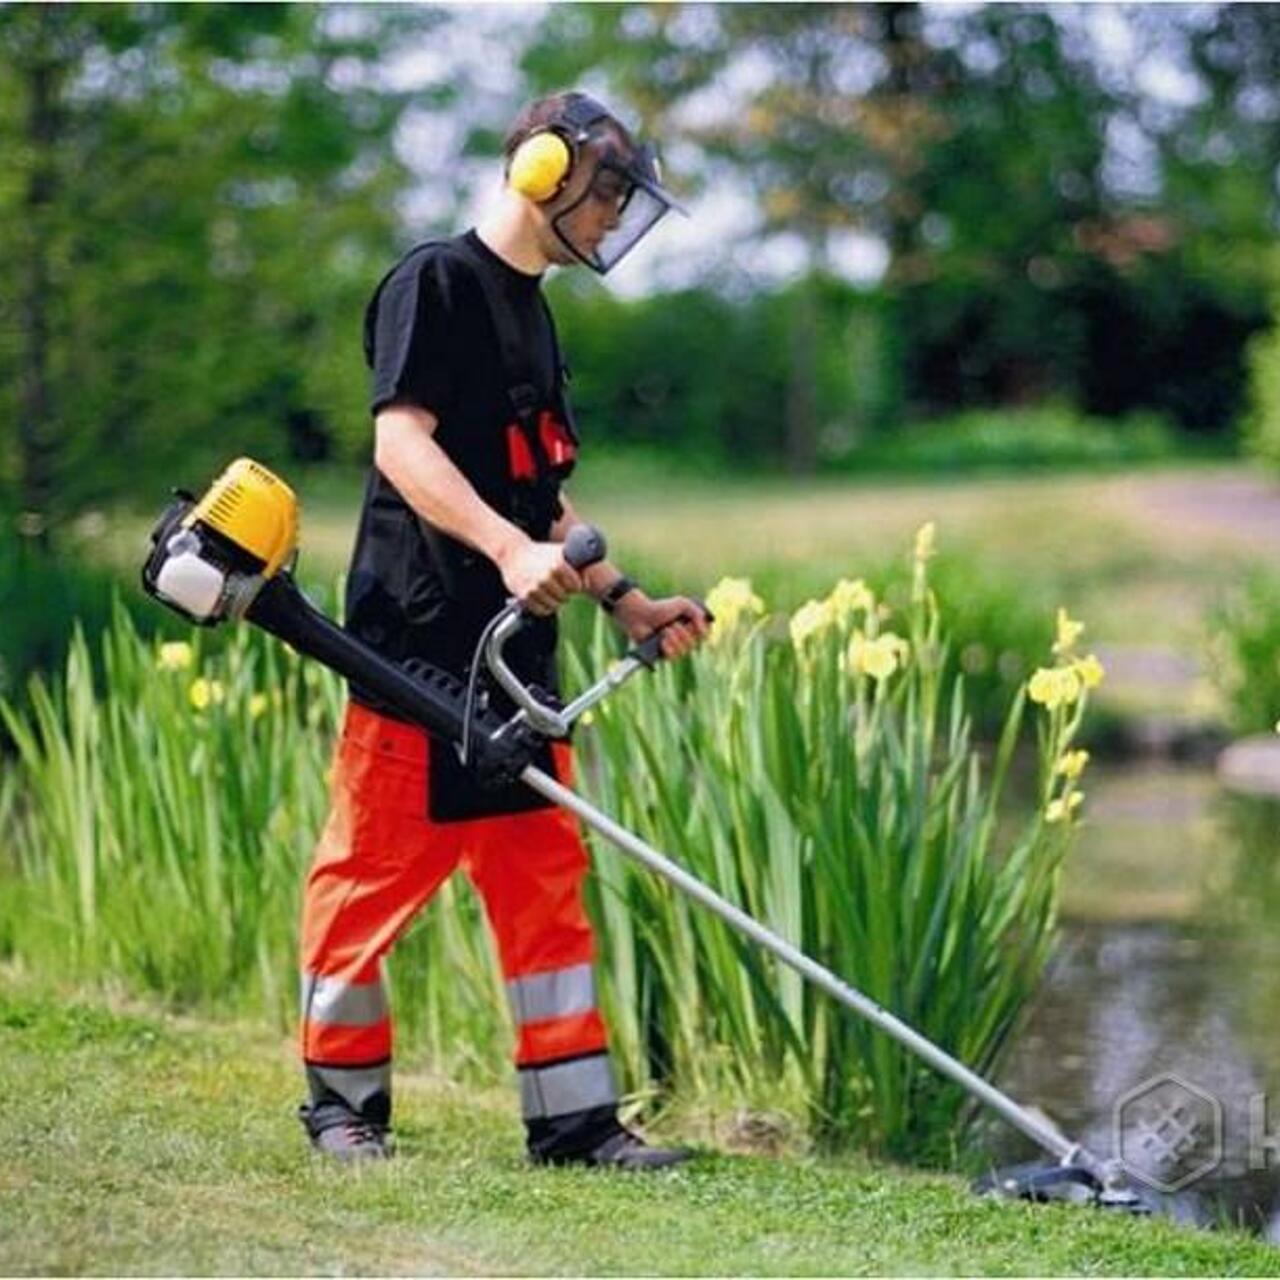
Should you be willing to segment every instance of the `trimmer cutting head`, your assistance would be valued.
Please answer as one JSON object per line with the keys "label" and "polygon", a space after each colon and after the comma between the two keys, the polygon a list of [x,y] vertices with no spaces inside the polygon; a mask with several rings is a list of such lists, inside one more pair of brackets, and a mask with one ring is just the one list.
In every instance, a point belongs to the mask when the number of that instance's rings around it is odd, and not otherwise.
{"label": "trimmer cutting head", "polygon": [[1036,1161],[990,1171],[973,1182],[973,1190],[980,1195],[1039,1203],[1068,1203],[1117,1210],[1137,1215],[1149,1215],[1155,1208],[1119,1171],[1105,1179],[1083,1165]]}

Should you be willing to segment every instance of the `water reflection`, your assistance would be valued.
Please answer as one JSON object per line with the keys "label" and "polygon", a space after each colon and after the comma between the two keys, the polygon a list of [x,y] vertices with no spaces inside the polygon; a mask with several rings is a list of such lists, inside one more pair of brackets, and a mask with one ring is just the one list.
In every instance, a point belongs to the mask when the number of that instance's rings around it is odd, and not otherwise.
{"label": "water reflection", "polygon": [[[1214,1171],[1165,1203],[1176,1216],[1198,1221],[1241,1221],[1280,1241],[1280,1140],[1266,1146],[1270,1128],[1280,1137],[1280,1038],[1275,1034],[1280,988],[1280,806],[1228,796],[1204,768],[1150,766],[1100,769],[1091,778],[1089,817],[1074,858],[1064,870],[1064,939],[1030,1020],[1001,1080],[1016,1098],[1037,1104],[1098,1153],[1113,1153],[1117,1104],[1144,1082],[1169,1072],[1220,1101],[1223,1158]],[[1004,1159],[1026,1158],[1020,1139],[1002,1134],[996,1143]],[[1120,1112],[1131,1145],[1143,1098]],[[1194,1118],[1202,1143],[1209,1120],[1207,1113]],[[1273,1101],[1265,1120],[1258,1111],[1260,1094]],[[1178,1174],[1196,1164],[1172,1165]]]}

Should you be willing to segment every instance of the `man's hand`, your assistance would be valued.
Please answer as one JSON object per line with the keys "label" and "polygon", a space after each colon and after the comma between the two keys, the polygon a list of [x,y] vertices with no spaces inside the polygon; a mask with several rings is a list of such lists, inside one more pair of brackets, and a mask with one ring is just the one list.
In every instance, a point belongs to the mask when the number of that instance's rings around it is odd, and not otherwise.
{"label": "man's hand", "polygon": [[543,616],[553,614],[572,594],[584,590],[581,576],[564,560],[563,547],[560,543],[537,542],[525,538],[512,544],[496,561],[507,589],[532,615]]}
{"label": "man's hand", "polygon": [[702,609],[696,601],[685,597],[673,597],[656,600],[650,599],[637,589],[621,598],[615,609],[614,617],[633,643],[643,641],[661,629],[661,650],[664,658],[673,659],[688,653],[708,635],[710,626]]}

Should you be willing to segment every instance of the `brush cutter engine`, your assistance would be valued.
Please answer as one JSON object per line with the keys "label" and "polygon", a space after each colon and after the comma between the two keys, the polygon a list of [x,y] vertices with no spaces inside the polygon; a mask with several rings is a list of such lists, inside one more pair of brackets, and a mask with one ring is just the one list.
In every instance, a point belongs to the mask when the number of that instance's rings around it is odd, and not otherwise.
{"label": "brush cutter engine", "polygon": [[[152,531],[150,554],[141,572],[144,590],[189,620],[205,627],[242,619],[252,622],[377,695],[434,734],[456,745],[483,785],[506,786],[518,779],[546,737],[565,737],[574,719],[621,682],[617,667],[566,709],[520,683],[502,659],[502,648],[528,619],[514,600],[492,620],[477,651],[467,686],[449,673],[415,659],[398,667],[354,639],[308,602],[292,577],[297,555],[298,503],[292,489],[262,465],[243,457],[232,463],[201,499],[179,489]],[[604,537],[592,526],[580,525],[571,530],[563,548],[567,563],[581,570],[605,557]],[[512,695],[518,709],[506,722],[493,711],[478,681],[482,674],[492,674]],[[626,673],[653,663],[658,637],[635,650]]]}
{"label": "brush cutter engine", "polygon": [[213,625],[231,619],[243,618],[265,583],[297,556],[298,503],[292,490],[269,471],[246,457],[232,463],[199,502],[187,491],[174,490],[174,499],[151,533],[152,552],[143,568],[143,588],[198,625]]}

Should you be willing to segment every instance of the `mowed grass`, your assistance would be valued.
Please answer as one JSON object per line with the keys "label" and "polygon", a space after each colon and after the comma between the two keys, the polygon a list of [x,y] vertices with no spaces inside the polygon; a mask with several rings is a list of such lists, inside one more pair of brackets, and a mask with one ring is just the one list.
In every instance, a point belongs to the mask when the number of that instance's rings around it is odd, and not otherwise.
{"label": "mowed grass", "polygon": [[[1169,467],[1097,474],[940,477],[930,481],[884,479],[690,483],[630,490],[605,476],[597,494],[587,473],[579,507],[605,526],[622,560],[630,556],[667,568],[675,579],[699,585],[724,574],[754,574],[770,581],[786,605],[842,575],[855,575],[905,553],[917,528],[928,519],[937,522],[940,550],[966,558],[979,571],[1023,583],[1033,596],[1065,605],[1088,623],[1092,643],[1162,645],[1193,652],[1206,603],[1236,569],[1276,551],[1263,524],[1233,524],[1231,505],[1242,487],[1263,486],[1242,466]],[[1209,499],[1190,511],[1188,497]]]}
{"label": "mowed grass", "polygon": [[468,1090],[441,1079],[409,1075],[400,1079],[399,1158],[385,1166],[346,1173],[309,1154],[291,1112],[299,1084],[290,1047],[253,1026],[189,1023],[43,993],[10,972],[0,981],[0,1145],[0,1272],[16,1274],[313,1273],[412,1274],[1278,1274],[1280,1251],[1237,1232],[1212,1233],[1063,1206],[1039,1207],[980,1201],[956,1178],[915,1173],[853,1159],[704,1155],[691,1167],[648,1178],[526,1167],[509,1092]]}

